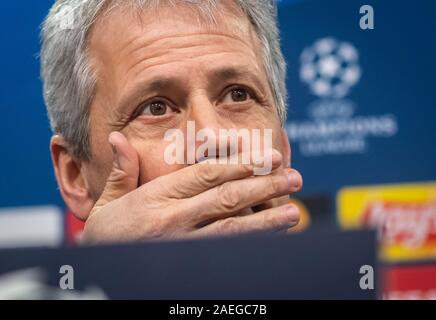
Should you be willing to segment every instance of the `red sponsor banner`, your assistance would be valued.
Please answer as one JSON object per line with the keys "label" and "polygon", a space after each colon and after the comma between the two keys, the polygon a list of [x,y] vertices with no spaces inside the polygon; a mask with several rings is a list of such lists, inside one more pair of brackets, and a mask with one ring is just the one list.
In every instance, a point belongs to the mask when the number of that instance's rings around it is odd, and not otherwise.
{"label": "red sponsor banner", "polygon": [[436,264],[431,265],[411,266],[390,267],[386,267],[383,273],[383,283],[384,291],[383,298],[390,300],[436,300]]}
{"label": "red sponsor banner", "polygon": [[412,203],[397,201],[378,201],[368,204],[363,214],[362,225],[369,227],[378,227],[379,237],[384,244],[402,244],[409,247],[417,247],[436,242],[436,201],[424,203]]}
{"label": "red sponsor banner", "polygon": [[347,229],[372,228],[377,230],[380,242],[380,256],[382,261],[389,262],[427,260],[432,260],[436,258],[436,183],[421,183],[419,184],[387,185],[381,186],[352,187],[341,190],[338,196],[338,221],[342,228]]}

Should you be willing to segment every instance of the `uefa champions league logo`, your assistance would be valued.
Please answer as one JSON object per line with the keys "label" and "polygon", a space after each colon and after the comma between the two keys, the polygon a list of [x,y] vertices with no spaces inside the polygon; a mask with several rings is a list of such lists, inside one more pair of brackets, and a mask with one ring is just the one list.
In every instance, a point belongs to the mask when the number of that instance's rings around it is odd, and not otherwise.
{"label": "uefa champions league logo", "polygon": [[378,115],[357,116],[357,104],[347,97],[360,81],[363,73],[359,61],[359,53],[357,48],[349,42],[337,40],[331,37],[327,37],[315,41],[312,45],[303,50],[300,57],[300,80],[307,85],[311,93],[318,98],[307,106],[309,119],[302,121],[291,121],[287,126],[287,130],[292,142],[299,147],[301,154],[308,157],[327,155],[354,154],[363,154],[368,151],[368,138],[375,137],[389,138],[397,134],[398,126],[395,116],[390,114]]}
{"label": "uefa champions league logo", "polygon": [[309,85],[312,93],[322,98],[341,98],[345,97],[353,86],[357,84],[361,76],[361,70],[359,64],[359,58],[357,50],[352,44],[345,42],[340,42],[332,38],[325,38],[315,42],[313,46],[305,49],[301,55],[301,65],[300,76],[301,80]]}

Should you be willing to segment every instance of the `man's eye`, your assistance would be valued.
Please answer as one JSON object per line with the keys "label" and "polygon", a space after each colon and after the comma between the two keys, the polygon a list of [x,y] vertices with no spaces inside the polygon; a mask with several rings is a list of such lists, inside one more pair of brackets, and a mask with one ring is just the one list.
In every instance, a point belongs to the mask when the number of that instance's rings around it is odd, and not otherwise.
{"label": "man's eye", "polygon": [[171,110],[171,109],[165,102],[161,101],[157,101],[146,104],[141,115],[152,116],[162,116],[172,111]]}
{"label": "man's eye", "polygon": [[251,95],[250,94],[246,89],[242,88],[235,88],[233,89],[232,89],[224,96],[223,103],[236,103],[245,102],[252,99]]}

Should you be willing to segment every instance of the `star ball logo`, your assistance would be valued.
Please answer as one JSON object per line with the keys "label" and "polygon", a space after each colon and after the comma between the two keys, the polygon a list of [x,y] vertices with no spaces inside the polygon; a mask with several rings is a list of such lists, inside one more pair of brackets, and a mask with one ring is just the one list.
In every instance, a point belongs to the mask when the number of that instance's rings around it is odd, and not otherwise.
{"label": "star ball logo", "polygon": [[362,154],[368,151],[368,138],[374,137],[379,138],[389,138],[395,136],[398,131],[398,125],[395,116],[391,114],[362,116],[356,115],[358,107],[355,102],[347,98],[353,88],[358,85],[363,73],[359,61],[359,51],[352,43],[340,41],[330,37],[317,40],[312,46],[304,49],[300,57],[300,80],[307,85],[310,92],[318,98],[307,106],[309,120],[300,121],[292,121],[287,126],[288,133],[294,144],[298,146],[302,155],[308,157],[328,155],[353,154]]}
{"label": "star ball logo", "polygon": [[343,42],[339,42],[331,38],[325,38],[318,41],[311,47],[305,49],[301,56],[301,65],[300,78],[310,86],[312,93],[320,97],[342,98],[348,94],[351,87],[357,84],[361,76],[361,71],[358,59],[359,59],[357,50],[349,43]]}

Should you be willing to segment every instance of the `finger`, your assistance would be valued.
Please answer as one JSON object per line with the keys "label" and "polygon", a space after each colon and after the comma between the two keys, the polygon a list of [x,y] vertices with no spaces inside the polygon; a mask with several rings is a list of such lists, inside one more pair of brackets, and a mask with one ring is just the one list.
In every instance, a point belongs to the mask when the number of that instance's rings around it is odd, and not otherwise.
{"label": "finger", "polygon": [[[161,177],[153,181],[153,188],[146,188],[151,192],[158,192],[160,196],[165,196],[170,198],[179,199],[189,198],[229,181],[246,178],[252,176],[257,168],[266,168],[270,163],[272,171],[276,169],[282,164],[282,156],[280,152],[274,149],[270,149],[265,152],[264,160],[258,162],[252,161],[247,163],[242,159],[247,159],[245,153],[236,155],[229,158],[228,164],[211,163],[211,161],[207,161],[190,166],[175,172],[169,175]],[[235,160],[233,157],[237,157]]]}
{"label": "finger", "polygon": [[[283,167],[286,168],[291,168],[291,149],[289,143],[289,139],[286,131],[283,127],[281,137],[282,137],[283,153]],[[272,199],[253,208],[254,211],[257,212],[284,205],[289,202],[289,197],[285,196],[280,198]]]}
{"label": "finger", "polygon": [[286,131],[286,129],[282,128],[282,137],[283,141],[282,142],[285,147],[285,150],[288,150],[284,152],[285,156],[283,160],[283,165],[288,168],[291,168],[292,164],[291,161],[291,152],[292,152],[290,147],[288,135]]}
{"label": "finger", "polygon": [[235,213],[248,207],[253,207],[271,199],[287,195],[300,190],[302,183],[302,177],[296,170],[290,169],[280,169],[267,176],[252,177],[244,179],[227,182],[215,188],[206,191],[190,199],[186,199],[187,205],[190,209],[185,219],[190,220],[195,225],[200,225],[205,222],[211,221],[228,217]]}
{"label": "finger", "polygon": [[236,235],[240,234],[258,232],[274,232],[286,230],[293,227],[298,224],[300,216],[298,208],[288,203],[287,205],[270,209],[247,216],[237,217],[232,217],[214,222],[192,233],[196,237]]}
{"label": "finger", "polygon": [[111,144],[113,151],[113,161],[112,170],[108,178],[103,192],[96,204],[93,211],[94,211],[112,201],[121,197],[134,190],[138,187],[139,169],[139,161],[137,152],[129,143],[123,134],[119,132],[112,132],[109,137],[109,143]]}

